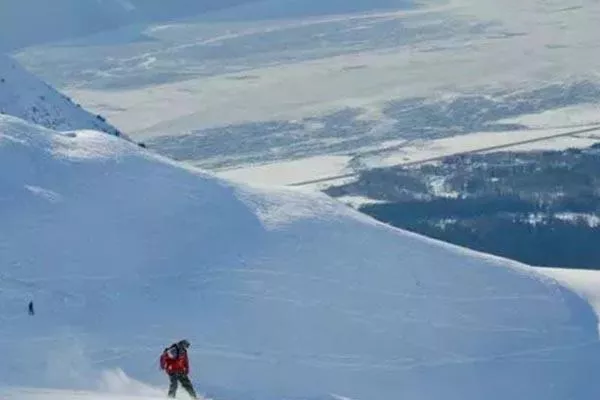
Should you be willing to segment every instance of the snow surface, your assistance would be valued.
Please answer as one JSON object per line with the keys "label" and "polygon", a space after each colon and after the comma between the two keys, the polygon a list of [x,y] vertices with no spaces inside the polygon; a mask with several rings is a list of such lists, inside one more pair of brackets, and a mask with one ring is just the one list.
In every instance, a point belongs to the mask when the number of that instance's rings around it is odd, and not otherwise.
{"label": "snow surface", "polygon": [[0,54],[0,114],[7,114],[50,128],[62,131],[81,129],[95,129],[118,136],[122,134],[115,128],[107,123],[99,117],[91,114],[22,68],[18,63],[6,56]]}
{"label": "snow surface", "polygon": [[594,309],[600,319],[600,271],[596,270],[587,270],[538,267],[537,270],[541,273],[558,281],[570,288],[583,297],[587,299]]}
{"label": "snow surface", "polygon": [[151,21],[163,21],[181,17],[186,17],[210,10],[257,0],[204,0],[200,2],[196,0],[134,0],[1,0],[0,4],[0,52],[17,49],[21,47],[88,35],[130,24]]}
{"label": "snow surface", "polygon": [[118,394],[111,392],[68,391],[66,390],[41,390],[21,389],[19,390],[0,390],[0,394],[3,400],[84,400],[156,400],[165,398],[164,393],[162,396],[157,393],[153,395],[128,395]]}
{"label": "snow surface", "polygon": [[[480,132],[433,140],[419,140],[407,141],[402,145],[391,147],[382,146],[382,151],[370,157],[361,157],[361,161],[366,165],[373,167],[395,166],[410,163],[425,163],[430,160],[439,161],[440,158],[453,155],[467,153],[481,153],[503,151],[528,151],[552,149],[559,150],[569,148],[584,148],[596,143],[597,139],[585,136],[581,137],[575,133],[570,133],[593,128],[593,126],[585,126],[580,129],[564,128],[529,130],[514,130],[503,132]],[[593,130],[591,134],[600,134],[600,126],[597,131]]]}
{"label": "snow surface", "polygon": [[[547,2],[507,0],[500,3],[494,0],[427,0],[414,4],[400,0],[379,0],[369,7],[364,0],[332,1],[264,0],[224,11],[228,18],[206,18],[139,29],[136,41],[126,37],[116,43],[107,40],[98,47],[80,43],[67,49],[49,47],[21,54],[22,59],[62,84],[90,107],[106,113],[121,126],[140,135],[179,134],[205,127],[224,126],[251,121],[256,122],[314,117],[351,107],[383,113],[392,101],[415,99],[434,101],[444,96],[497,95],[507,96],[532,92],[542,96],[545,88],[556,86],[557,92],[550,94],[558,107],[570,106],[579,93],[569,90],[573,83],[599,84],[596,69],[600,62],[594,33],[598,30],[597,18],[600,8],[595,0]],[[52,71],[40,65],[44,60],[63,65],[67,71]],[[308,18],[328,7],[339,15]],[[166,100],[172,105],[158,119],[155,112]],[[73,53],[81,57],[75,65],[69,58]],[[547,99],[535,98],[533,104]],[[262,20],[252,13],[262,13]],[[587,57],[587,64],[577,61]]]}
{"label": "snow surface", "polygon": [[402,7],[413,4],[413,0],[329,0],[325,2],[313,0],[171,0],[167,2],[163,0],[52,0],[1,0],[0,5],[0,52],[15,50],[27,46],[33,46],[50,42],[79,38],[130,25],[164,21],[167,25],[171,21],[206,13],[214,10],[227,9],[223,12],[209,14],[208,20],[239,20],[289,17],[314,16],[352,12],[361,12]]}
{"label": "snow surface", "polygon": [[[429,0],[414,2],[399,0],[328,0],[260,0],[181,21],[137,25],[71,42],[24,49],[16,57],[41,76],[154,148],[214,171],[227,167],[227,174],[254,183],[297,183],[298,169],[287,166],[315,163],[302,171],[302,181],[318,179],[335,169],[356,171],[421,159],[437,154],[462,152],[492,143],[502,144],[563,129],[576,129],[598,123],[600,87],[597,34],[600,3],[594,0],[537,1],[533,0]],[[597,142],[597,136],[577,136],[517,145],[509,150],[558,149],[587,146]],[[350,157],[353,163],[346,166],[319,161],[328,157]],[[467,134],[467,138],[449,143],[436,141]]]}
{"label": "snow surface", "polygon": [[[191,341],[192,375],[201,392],[215,399],[418,399],[423,400],[596,399],[600,384],[594,377],[600,365],[597,318],[589,304],[573,292],[521,264],[487,256],[385,226],[319,193],[236,185],[212,175],[162,158],[123,140],[91,131],[56,133],[8,116],[0,116],[0,353],[0,398],[14,400],[80,400],[129,399],[135,395],[151,398],[165,389],[165,378],[157,369],[157,358],[163,346],[184,336]],[[35,300],[36,316],[27,315],[27,302]],[[109,396],[72,391],[78,389],[114,394]],[[72,392],[50,392],[45,388],[66,389]]]}
{"label": "snow surface", "polygon": [[564,127],[572,127],[586,125],[596,125],[600,124],[600,105],[596,104],[584,104],[580,105],[549,110],[541,113],[523,115],[516,118],[507,119],[500,122],[523,124],[533,129]]}
{"label": "snow surface", "polygon": [[242,168],[235,168],[222,170],[218,171],[218,175],[224,178],[241,182],[252,183],[262,185],[268,185],[283,186],[295,183],[345,174],[352,171],[347,164],[352,160],[349,156],[335,156],[318,156],[289,161],[254,166],[250,165]]}
{"label": "snow surface", "polygon": [[[352,157],[348,155],[314,156],[291,161],[283,161],[256,165],[244,165],[233,168],[214,171],[221,177],[251,184],[298,185],[307,188],[320,190],[354,180],[362,169],[433,163],[438,162],[445,157],[462,154],[507,151],[563,150],[570,148],[585,148],[597,143],[600,132],[600,125],[596,131],[595,125],[567,128],[519,130],[500,132],[479,132],[432,140],[404,140],[386,141],[377,146],[355,149],[356,155]],[[437,188],[434,181],[431,188],[440,195],[455,197],[457,193],[445,193],[443,188]],[[576,132],[589,131],[585,133]]]}

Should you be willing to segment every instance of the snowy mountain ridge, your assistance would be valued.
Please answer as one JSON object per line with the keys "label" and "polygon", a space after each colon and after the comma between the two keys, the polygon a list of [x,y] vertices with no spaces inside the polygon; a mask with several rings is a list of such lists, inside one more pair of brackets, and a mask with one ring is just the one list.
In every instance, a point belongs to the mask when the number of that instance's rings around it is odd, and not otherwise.
{"label": "snowy mountain ridge", "polygon": [[[340,398],[386,400],[401,397],[425,400],[594,399],[600,389],[600,383],[591,376],[600,366],[597,318],[589,304],[573,292],[517,263],[476,253],[385,226],[320,194],[294,190],[256,188],[232,183],[153,154],[129,142],[93,131],[58,133],[9,116],[0,116],[0,314],[6,323],[0,324],[0,397],[12,400],[48,400],[65,397],[62,393],[16,387],[68,389],[67,399],[101,399],[72,390],[106,390],[106,371],[124,370],[122,386],[112,387],[114,395],[139,395],[148,387],[162,393],[166,379],[157,368],[157,356],[165,345],[184,336],[191,341],[192,377],[200,392],[216,399],[323,399]],[[28,316],[25,305],[32,300],[36,303],[36,316]]]}
{"label": "snowy mountain ridge", "polygon": [[47,128],[63,131],[82,129],[89,129],[101,131],[117,136],[122,136],[119,130],[107,123],[105,119],[98,115],[93,115],[74,103],[68,98],[60,93],[25,70],[16,62],[7,56],[0,55],[0,114],[8,114]]}

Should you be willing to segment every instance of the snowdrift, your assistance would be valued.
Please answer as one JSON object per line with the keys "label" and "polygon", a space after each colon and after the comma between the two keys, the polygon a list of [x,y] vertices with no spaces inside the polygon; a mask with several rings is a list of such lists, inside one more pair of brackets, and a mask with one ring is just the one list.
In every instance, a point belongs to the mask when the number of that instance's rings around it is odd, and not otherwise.
{"label": "snowdrift", "polygon": [[[192,376],[201,392],[217,399],[418,399],[422,400],[593,399],[600,390],[600,382],[592,376],[600,366],[596,317],[588,304],[569,290],[516,263],[484,256],[381,225],[322,195],[297,191],[254,188],[233,184],[152,154],[126,141],[93,131],[59,133],[0,115],[0,385],[4,398],[25,400],[59,398],[28,391],[13,394],[16,387],[115,390],[106,386],[106,371],[123,370],[121,384],[116,391],[131,395],[144,388],[127,377],[161,389],[167,383],[157,367],[157,358],[164,345],[184,337],[191,341]],[[28,301],[35,302],[36,316],[27,315]],[[88,398],[74,392],[71,398]]]}
{"label": "snowdrift", "polygon": [[101,116],[93,115],[74,103],[68,98],[58,92],[50,86],[28,72],[17,63],[7,56],[0,54],[0,114],[8,114],[45,127],[61,131],[79,129],[90,129],[102,131],[117,136],[122,136],[118,130],[106,122]]}

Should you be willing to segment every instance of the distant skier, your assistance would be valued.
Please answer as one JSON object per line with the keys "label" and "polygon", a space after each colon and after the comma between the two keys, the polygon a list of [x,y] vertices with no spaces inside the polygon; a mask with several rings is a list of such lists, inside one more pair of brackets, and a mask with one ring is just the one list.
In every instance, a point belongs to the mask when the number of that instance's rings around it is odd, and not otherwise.
{"label": "distant skier", "polygon": [[171,345],[164,350],[160,358],[160,368],[165,371],[169,377],[170,381],[170,385],[168,393],[168,397],[175,398],[179,382],[182,386],[194,400],[198,398],[189,377],[189,362],[187,353],[187,349],[191,346],[188,340],[182,340]]}
{"label": "distant skier", "polygon": [[33,316],[35,313],[34,308],[33,301],[30,301],[28,307],[28,311],[29,315]]}

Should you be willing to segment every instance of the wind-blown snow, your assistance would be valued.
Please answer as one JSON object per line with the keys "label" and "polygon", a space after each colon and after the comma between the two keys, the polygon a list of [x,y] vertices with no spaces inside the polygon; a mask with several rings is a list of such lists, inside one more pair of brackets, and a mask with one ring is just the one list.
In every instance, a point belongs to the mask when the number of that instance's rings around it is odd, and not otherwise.
{"label": "wind-blown snow", "polygon": [[103,131],[117,136],[122,135],[117,129],[110,125],[100,116],[93,115],[72,102],[72,101],[29,73],[14,61],[8,57],[0,54],[0,114],[7,114],[50,128],[58,130],[91,129]]}
{"label": "wind-blown snow", "polygon": [[568,268],[570,269],[539,267],[536,269],[541,273],[557,280],[577,293],[588,300],[600,319],[600,271],[596,270],[583,270]]}
{"label": "wind-blown snow", "polygon": [[[11,400],[104,399],[74,392],[70,395],[17,389],[21,387],[106,390],[106,371],[122,370],[116,392],[131,395],[152,388],[164,389],[166,379],[157,369],[156,360],[163,346],[184,336],[191,341],[192,376],[200,391],[216,399],[418,399],[423,400],[596,399],[600,384],[593,376],[600,366],[596,316],[588,303],[571,291],[519,264],[471,252],[382,225],[325,196],[301,191],[260,189],[234,184],[156,156],[126,141],[89,130],[64,135],[6,116],[0,116],[0,373],[0,396]],[[27,315],[27,302],[35,300],[36,316]]]}

